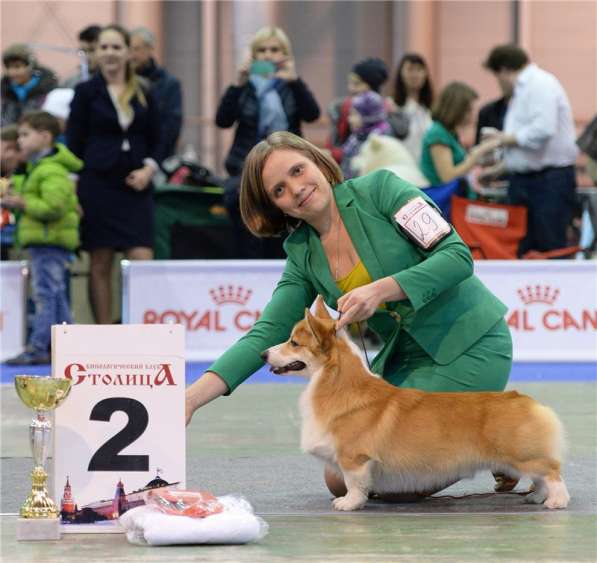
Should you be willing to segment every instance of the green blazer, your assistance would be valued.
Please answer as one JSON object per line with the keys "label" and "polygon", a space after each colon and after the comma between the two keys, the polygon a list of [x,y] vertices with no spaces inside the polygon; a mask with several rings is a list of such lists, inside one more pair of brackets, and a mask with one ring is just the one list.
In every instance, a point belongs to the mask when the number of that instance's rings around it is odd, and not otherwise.
{"label": "green blazer", "polygon": [[[393,217],[397,210],[415,197],[420,196],[432,203],[423,192],[385,169],[335,185],[333,193],[343,221],[357,251],[373,281],[391,275],[407,295],[407,300],[386,303],[385,310],[380,309],[366,322],[384,340],[384,346],[372,363],[372,371],[387,377],[385,366],[398,341],[400,330],[404,330],[439,364],[448,365],[469,348],[504,316],[508,308],[492,294],[473,273],[473,262],[468,248],[454,230],[431,250],[426,251],[413,244],[400,230]],[[317,295],[321,293],[327,305],[335,309],[341,293],[334,280],[317,232],[304,222],[286,240],[284,245],[287,255],[286,267],[269,303],[252,329],[229,349],[209,368],[225,380],[231,391],[264,364],[259,355],[262,351],[287,339],[295,323],[304,317],[304,307],[310,307]]]}

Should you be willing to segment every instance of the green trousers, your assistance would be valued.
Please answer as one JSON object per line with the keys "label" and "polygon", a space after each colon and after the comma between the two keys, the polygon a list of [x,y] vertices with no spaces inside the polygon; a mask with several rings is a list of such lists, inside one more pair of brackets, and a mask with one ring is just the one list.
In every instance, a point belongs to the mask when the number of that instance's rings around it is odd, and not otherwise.
{"label": "green trousers", "polygon": [[401,331],[397,348],[388,362],[385,379],[396,386],[404,388],[414,388],[426,391],[441,392],[482,391],[502,391],[507,385],[512,363],[512,341],[510,331],[504,319],[500,319],[486,334],[454,361],[446,365],[438,365],[406,332]]}

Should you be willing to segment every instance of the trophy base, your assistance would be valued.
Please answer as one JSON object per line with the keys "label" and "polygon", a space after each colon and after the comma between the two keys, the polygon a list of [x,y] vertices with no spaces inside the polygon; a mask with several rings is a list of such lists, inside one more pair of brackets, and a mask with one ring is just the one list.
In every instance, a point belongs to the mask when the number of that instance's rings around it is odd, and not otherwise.
{"label": "trophy base", "polygon": [[35,519],[31,518],[17,518],[16,535],[18,541],[32,541],[55,540],[61,539],[60,518]]}

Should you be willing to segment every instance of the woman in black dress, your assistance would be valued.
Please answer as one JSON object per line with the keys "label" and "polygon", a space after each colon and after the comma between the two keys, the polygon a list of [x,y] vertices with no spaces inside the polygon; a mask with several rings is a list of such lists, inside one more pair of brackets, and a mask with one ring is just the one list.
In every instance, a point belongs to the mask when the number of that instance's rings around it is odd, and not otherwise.
{"label": "woman in black dress", "polygon": [[111,275],[114,253],[121,250],[129,260],[149,260],[153,258],[153,220],[154,214],[151,179],[164,155],[164,148],[161,142],[158,110],[153,97],[133,71],[129,59],[129,33],[115,24],[103,28],[98,40],[97,57],[99,71],[88,81],[80,84],[76,87],[66,131],[68,147],[85,162],[79,180],[78,193],[83,211],[81,226],[83,248],[90,254],[90,271],[89,294],[96,323],[105,324],[111,323]]}

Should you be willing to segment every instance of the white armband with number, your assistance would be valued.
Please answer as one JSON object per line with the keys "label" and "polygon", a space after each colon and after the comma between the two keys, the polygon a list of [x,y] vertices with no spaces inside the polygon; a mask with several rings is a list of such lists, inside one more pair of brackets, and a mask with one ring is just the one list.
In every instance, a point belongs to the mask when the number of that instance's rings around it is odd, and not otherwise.
{"label": "white armband with number", "polygon": [[394,215],[395,220],[403,232],[418,246],[426,250],[431,249],[451,232],[450,225],[435,208],[425,201],[422,197],[419,196],[411,200],[397,211]]}

